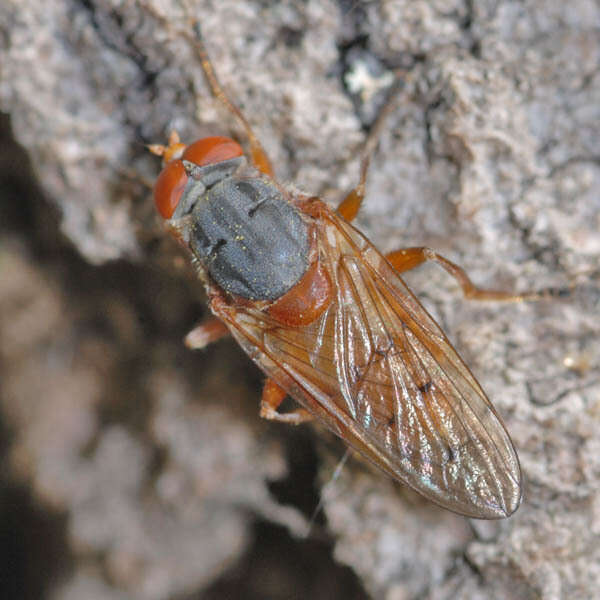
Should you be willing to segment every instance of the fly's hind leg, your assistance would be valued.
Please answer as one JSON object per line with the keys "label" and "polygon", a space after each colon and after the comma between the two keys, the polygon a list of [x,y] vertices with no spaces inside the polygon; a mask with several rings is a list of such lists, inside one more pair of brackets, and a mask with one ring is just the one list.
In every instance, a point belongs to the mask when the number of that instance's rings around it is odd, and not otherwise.
{"label": "fly's hind leg", "polygon": [[487,301],[497,301],[512,302],[533,301],[562,295],[563,290],[546,290],[538,292],[529,292],[518,294],[496,290],[483,289],[476,286],[462,268],[427,247],[412,247],[395,251],[387,254],[386,258],[397,272],[401,273],[412,269],[428,261],[434,261],[457,280],[466,298]]}
{"label": "fly's hind leg", "polygon": [[271,379],[267,379],[264,386],[260,406],[260,416],[265,419],[288,423],[289,424],[298,425],[313,419],[312,415],[306,410],[300,407],[291,412],[285,413],[278,412],[279,407],[287,395],[287,392]]}
{"label": "fly's hind leg", "polygon": [[[271,379],[267,379],[264,386],[260,404],[260,416],[265,419],[278,421],[296,425],[312,420],[312,414],[300,407],[293,411],[286,413],[277,412],[279,407],[288,393]],[[214,317],[210,317],[196,327],[186,336],[185,341],[186,346],[191,349],[202,349],[214,342],[230,334],[229,330],[221,320]]]}

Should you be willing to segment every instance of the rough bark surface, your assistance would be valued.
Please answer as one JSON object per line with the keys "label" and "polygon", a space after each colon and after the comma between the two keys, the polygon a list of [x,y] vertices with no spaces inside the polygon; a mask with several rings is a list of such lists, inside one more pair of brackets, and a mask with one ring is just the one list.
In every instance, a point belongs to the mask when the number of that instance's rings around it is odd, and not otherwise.
{"label": "rough bark surface", "polygon": [[[600,586],[600,13],[597,2],[501,1],[229,1],[7,0],[0,5],[0,109],[6,114],[0,151],[0,375],[3,537],[10,570],[2,597],[37,597],[41,590],[49,599],[318,598],[455,599],[594,598]],[[257,413],[261,376],[231,341],[194,355],[180,345],[185,332],[205,313],[201,289],[186,261],[165,237],[143,181],[154,178],[160,166],[143,145],[163,141],[173,127],[186,139],[241,132],[207,90],[196,55],[181,32],[197,16],[221,81],[243,109],[273,159],[279,179],[334,201],[357,181],[360,143],[392,70],[403,67],[412,73],[384,130],[370,173],[367,201],[356,223],[384,250],[427,244],[465,267],[479,285],[514,290],[573,287],[568,297],[535,303],[506,305],[465,302],[449,276],[428,265],[406,277],[439,321],[502,414],[521,457],[525,480],[524,504],[512,518],[498,523],[471,522],[431,505],[352,459],[333,482],[330,478],[344,447],[313,427],[298,430],[259,421]],[[308,541],[301,538],[322,487],[323,512]]]}

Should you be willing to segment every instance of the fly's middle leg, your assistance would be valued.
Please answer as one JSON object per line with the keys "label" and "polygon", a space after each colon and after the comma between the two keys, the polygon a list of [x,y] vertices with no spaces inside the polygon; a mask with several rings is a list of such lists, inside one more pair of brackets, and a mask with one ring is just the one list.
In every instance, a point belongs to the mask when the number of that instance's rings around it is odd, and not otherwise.
{"label": "fly's middle leg", "polygon": [[365,196],[366,182],[369,168],[372,156],[377,146],[379,139],[387,118],[394,108],[396,104],[397,96],[399,90],[404,84],[404,76],[407,74],[403,71],[396,72],[396,79],[389,92],[388,99],[378,115],[371,129],[363,147],[360,168],[359,183],[345,197],[339,205],[337,211],[346,221],[351,222],[357,215]]}
{"label": "fly's middle leg", "polygon": [[185,345],[192,350],[201,349],[220,339],[231,334],[225,324],[220,320],[214,317],[210,317],[198,325],[188,333],[185,339]]}

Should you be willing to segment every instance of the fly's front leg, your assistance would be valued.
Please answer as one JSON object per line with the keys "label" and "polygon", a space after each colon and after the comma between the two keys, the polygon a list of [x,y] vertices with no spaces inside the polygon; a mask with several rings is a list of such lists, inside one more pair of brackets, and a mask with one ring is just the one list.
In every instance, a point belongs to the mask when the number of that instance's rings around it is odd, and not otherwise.
{"label": "fly's front leg", "polygon": [[464,270],[460,267],[427,247],[412,247],[395,251],[386,255],[387,259],[397,272],[401,273],[412,269],[428,261],[433,261],[439,265],[457,280],[466,298],[487,301],[499,301],[510,302],[533,301],[560,295],[562,291],[548,290],[537,292],[528,292],[520,294],[479,288],[472,282]]}
{"label": "fly's front leg", "polygon": [[194,350],[204,348],[210,344],[230,334],[229,330],[222,321],[214,317],[210,317],[197,326],[186,335],[184,342],[187,347]]}
{"label": "fly's front leg", "polygon": [[250,145],[250,151],[252,162],[257,169],[271,178],[274,174],[273,169],[269,158],[260,141],[253,130],[244,114],[230,98],[223,89],[217,77],[203,41],[200,25],[196,20],[192,22],[195,35],[191,41],[199,58],[204,74],[213,94],[233,115],[244,129]]}
{"label": "fly's front leg", "polygon": [[298,425],[313,419],[311,414],[303,408],[298,408],[290,413],[279,413],[278,409],[281,404],[287,395],[287,392],[271,379],[267,379],[264,386],[260,406],[260,416],[265,419],[288,423],[289,424]]}
{"label": "fly's front leg", "polygon": [[224,90],[219,81],[203,41],[200,25],[196,19],[188,17],[187,21],[193,30],[193,34],[187,28],[181,29],[174,27],[168,18],[148,3],[144,8],[168,29],[173,32],[175,37],[180,36],[185,38],[191,45],[196,53],[208,84],[213,94],[235,118],[245,131],[250,147],[251,161],[258,170],[269,177],[273,176],[273,169],[269,158],[260,141],[253,130],[245,116]]}

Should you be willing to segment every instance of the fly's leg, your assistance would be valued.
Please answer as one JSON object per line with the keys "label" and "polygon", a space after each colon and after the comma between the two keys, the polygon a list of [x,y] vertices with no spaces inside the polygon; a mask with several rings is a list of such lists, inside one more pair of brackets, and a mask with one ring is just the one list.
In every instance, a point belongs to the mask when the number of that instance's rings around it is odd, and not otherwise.
{"label": "fly's leg", "polygon": [[313,419],[312,415],[308,411],[303,408],[298,408],[292,412],[284,413],[279,413],[278,409],[281,404],[287,395],[287,392],[271,379],[267,379],[263,389],[260,406],[260,416],[265,419],[288,423],[289,424],[298,425]]}
{"label": "fly's leg", "polygon": [[190,40],[199,57],[201,65],[208,83],[214,96],[230,111],[244,129],[249,141],[252,161],[255,167],[260,171],[270,177],[274,175],[270,159],[267,154],[243,113],[233,102],[225,92],[222,87],[217,77],[203,41],[200,27],[197,21],[193,21],[193,25],[195,36]]}
{"label": "fly's leg", "polygon": [[402,71],[396,72],[396,79],[389,92],[388,100],[379,113],[370,131],[362,151],[359,181],[355,188],[350,191],[338,206],[337,211],[346,221],[350,222],[356,217],[365,196],[366,181],[368,173],[371,157],[376,147],[384,125],[387,118],[394,107],[397,93],[403,83],[402,75],[406,74]]}
{"label": "fly's leg", "polygon": [[[302,407],[291,412],[283,414],[278,412],[279,407],[288,393],[271,379],[267,379],[264,386],[260,406],[260,416],[265,419],[278,421],[296,425],[312,420],[312,415]],[[230,334],[229,330],[222,321],[214,317],[211,317],[196,327],[186,336],[185,341],[186,346],[191,349],[201,349],[218,340]]]}
{"label": "fly's leg", "polygon": [[464,270],[460,267],[427,247],[412,247],[394,251],[385,256],[396,271],[400,273],[410,270],[428,261],[433,261],[439,265],[457,280],[466,298],[487,301],[499,301],[512,302],[533,301],[562,295],[562,290],[546,290],[538,292],[529,292],[518,294],[495,290],[482,289],[474,285]]}
{"label": "fly's leg", "polygon": [[229,330],[222,321],[214,317],[211,317],[198,325],[186,335],[184,342],[187,347],[194,350],[204,348],[210,344],[230,334]]}
{"label": "fly's leg", "polygon": [[350,191],[338,206],[337,211],[346,221],[351,222],[357,215],[365,195],[366,178],[370,161],[370,155],[368,154],[361,159],[360,174],[359,184]]}
{"label": "fly's leg", "polygon": [[207,82],[213,94],[237,120],[244,130],[248,139],[252,163],[261,172],[271,177],[274,175],[270,160],[266,152],[243,113],[230,98],[221,86],[203,41],[203,37],[199,23],[194,19],[189,19],[194,32],[193,34],[185,29],[176,29],[169,20],[149,4],[144,7],[159,21],[176,35],[185,37],[194,49],[198,57]]}

